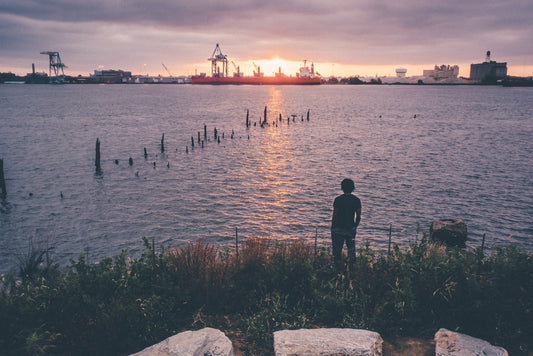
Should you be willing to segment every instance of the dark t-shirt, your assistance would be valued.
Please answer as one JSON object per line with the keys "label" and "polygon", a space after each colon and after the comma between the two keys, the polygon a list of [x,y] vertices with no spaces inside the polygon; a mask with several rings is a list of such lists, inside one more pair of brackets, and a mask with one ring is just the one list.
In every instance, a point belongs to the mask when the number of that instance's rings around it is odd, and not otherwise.
{"label": "dark t-shirt", "polygon": [[335,198],[333,206],[336,213],[333,214],[332,223],[332,227],[334,227],[349,230],[354,227],[354,221],[356,210],[361,209],[361,202],[359,198],[352,194],[343,194]]}

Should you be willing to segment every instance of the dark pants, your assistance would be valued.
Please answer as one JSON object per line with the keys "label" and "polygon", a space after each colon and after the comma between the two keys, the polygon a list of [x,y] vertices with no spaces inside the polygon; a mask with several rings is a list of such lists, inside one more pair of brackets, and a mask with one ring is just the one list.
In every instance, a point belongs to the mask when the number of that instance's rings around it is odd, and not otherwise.
{"label": "dark pants", "polygon": [[356,229],[355,231],[355,227],[352,231],[348,231],[337,229],[332,230],[332,250],[335,264],[339,266],[342,262],[342,250],[345,242],[347,247],[348,253],[348,261],[355,261],[356,254],[355,253],[356,248],[355,243]]}

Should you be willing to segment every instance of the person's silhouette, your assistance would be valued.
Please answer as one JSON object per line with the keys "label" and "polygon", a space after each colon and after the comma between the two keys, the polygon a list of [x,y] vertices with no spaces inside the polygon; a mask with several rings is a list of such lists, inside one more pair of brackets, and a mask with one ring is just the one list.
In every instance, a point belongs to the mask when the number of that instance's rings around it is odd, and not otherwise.
{"label": "person's silhouette", "polygon": [[354,184],[353,180],[346,178],[341,183],[341,188],[344,193],[334,199],[331,229],[332,249],[335,265],[340,266],[342,262],[342,250],[345,242],[348,250],[348,260],[355,261],[355,242],[356,230],[361,220],[361,200],[352,193],[354,190]]}

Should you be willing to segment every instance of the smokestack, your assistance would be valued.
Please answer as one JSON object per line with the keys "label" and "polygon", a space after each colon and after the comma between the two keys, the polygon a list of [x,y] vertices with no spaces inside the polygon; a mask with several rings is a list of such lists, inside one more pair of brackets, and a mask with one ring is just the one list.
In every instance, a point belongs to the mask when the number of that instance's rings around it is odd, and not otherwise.
{"label": "smokestack", "polygon": [[32,74],[35,74],[35,66],[33,62],[32,65]]}

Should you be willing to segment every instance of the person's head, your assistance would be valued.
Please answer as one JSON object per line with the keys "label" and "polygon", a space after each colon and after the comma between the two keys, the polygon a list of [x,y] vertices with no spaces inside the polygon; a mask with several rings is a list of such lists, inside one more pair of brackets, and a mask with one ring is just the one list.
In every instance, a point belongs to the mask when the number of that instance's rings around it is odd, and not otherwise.
{"label": "person's head", "polygon": [[341,187],[342,191],[346,194],[352,193],[354,189],[354,183],[352,179],[345,178],[341,183]]}

